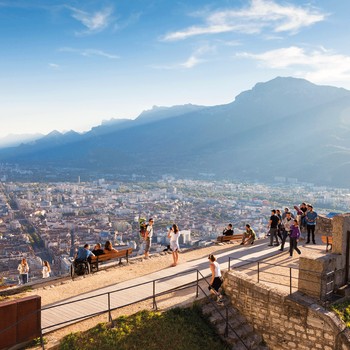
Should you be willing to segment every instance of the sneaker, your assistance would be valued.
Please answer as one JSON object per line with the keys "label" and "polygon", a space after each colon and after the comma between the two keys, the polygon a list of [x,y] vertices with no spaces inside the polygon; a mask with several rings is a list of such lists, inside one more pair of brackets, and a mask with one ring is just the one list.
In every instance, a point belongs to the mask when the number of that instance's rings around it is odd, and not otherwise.
{"label": "sneaker", "polygon": [[283,252],[285,250],[282,248],[278,249]]}
{"label": "sneaker", "polygon": [[307,244],[308,244],[311,242],[309,241],[304,242]]}
{"label": "sneaker", "polygon": [[274,246],[271,244],[267,245],[270,246]]}
{"label": "sneaker", "polygon": [[239,244],[241,245],[245,244],[243,243],[243,242]]}
{"label": "sneaker", "polygon": [[293,257],[291,256],[287,257],[290,259]]}

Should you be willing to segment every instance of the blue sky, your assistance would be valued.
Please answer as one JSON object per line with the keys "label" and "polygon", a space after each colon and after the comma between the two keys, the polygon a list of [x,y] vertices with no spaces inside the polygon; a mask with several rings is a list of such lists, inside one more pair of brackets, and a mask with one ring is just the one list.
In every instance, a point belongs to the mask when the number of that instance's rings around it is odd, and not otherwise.
{"label": "blue sky", "polygon": [[189,1],[165,0],[61,1],[53,0],[0,0],[0,97],[1,119],[0,137],[12,134],[75,130],[83,131],[112,118],[136,118],[143,110],[158,106],[169,106],[189,103],[203,105],[214,105],[232,102],[240,92],[250,89],[258,82],[267,81],[277,76],[291,76],[305,78],[317,84],[338,86],[350,89],[350,56],[348,16],[350,8],[350,0],[214,0],[193,0]]}

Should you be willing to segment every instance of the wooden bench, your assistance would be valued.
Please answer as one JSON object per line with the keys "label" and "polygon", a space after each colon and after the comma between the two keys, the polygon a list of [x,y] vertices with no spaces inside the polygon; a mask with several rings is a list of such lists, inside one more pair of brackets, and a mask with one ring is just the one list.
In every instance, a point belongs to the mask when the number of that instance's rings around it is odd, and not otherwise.
{"label": "wooden bench", "polygon": [[224,242],[240,240],[244,239],[243,238],[243,234],[232,234],[234,235],[224,236],[225,235],[219,236],[217,238],[217,242],[223,243]]}
{"label": "wooden bench", "polygon": [[[322,242],[326,244],[326,252],[328,252],[328,250],[332,250],[333,238],[332,236],[321,236],[321,238]],[[328,249],[328,246],[330,246],[330,249]]]}
{"label": "wooden bench", "polygon": [[127,248],[125,249],[117,250],[97,256],[95,256],[91,257],[91,263],[90,261],[91,269],[91,270],[96,269],[97,272],[99,269],[99,263],[111,260],[118,259],[119,257],[119,263],[121,263],[122,258],[125,258],[128,263],[128,258],[131,254],[133,249],[131,248]]}

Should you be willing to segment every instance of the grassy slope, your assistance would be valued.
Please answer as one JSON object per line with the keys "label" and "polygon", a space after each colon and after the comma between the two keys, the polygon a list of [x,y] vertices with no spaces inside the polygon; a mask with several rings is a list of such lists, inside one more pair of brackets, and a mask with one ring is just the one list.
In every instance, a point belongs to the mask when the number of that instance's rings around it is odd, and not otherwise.
{"label": "grassy slope", "polygon": [[81,349],[88,350],[92,349],[107,350],[111,349],[126,350],[136,349],[153,350],[165,349],[178,350],[190,349],[193,350],[223,350],[229,348],[214,331],[208,320],[203,317],[199,307],[195,306],[191,308],[176,308],[162,313],[149,311],[142,311],[128,317],[124,316],[115,320],[115,327],[111,328],[104,324],[100,324],[93,328],[85,332],[72,333],[64,338],[60,345],[60,350],[70,350]]}

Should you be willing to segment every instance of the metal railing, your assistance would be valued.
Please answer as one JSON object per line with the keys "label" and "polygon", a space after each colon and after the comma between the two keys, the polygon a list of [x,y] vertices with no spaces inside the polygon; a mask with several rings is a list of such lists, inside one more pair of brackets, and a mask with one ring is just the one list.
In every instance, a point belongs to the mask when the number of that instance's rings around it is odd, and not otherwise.
{"label": "metal railing", "polygon": [[[224,336],[227,337],[230,329],[234,333],[246,350],[248,347],[230,324],[228,308],[225,305],[225,316],[221,311],[216,304],[200,285],[200,281],[205,281],[209,287],[209,283],[206,279],[211,275],[204,276],[198,269],[192,269],[169,276],[141,283],[127,287],[79,299],[44,307],[27,315],[15,323],[0,331],[0,335],[8,331],[12,328],[36,314],[48,310],[58,308],[63,306],[92,300],[103,296],[107,296],[107,308],[100,309],[100,311],[69,319],[63,322],[59,322],[45,327],[41,327],[40,332],[40,341],[43,350],[45,349],[43,336],[44,330],[70,324],[107,313],[109,322],[114,326],[112,315],[112,311],[145,301],[152,299],[152,306],[156,311],[158,307],[155,299],[160,296],[192,287],[196,287],[196,298],[199,298],[199,291],[201,290],[205,297],[213,304],[215,309],[225,322],[225,332]],[[148,284],[152,284],[152,295],[139,299],[136,301],[125,304],[115,307],[111,307],[111,294],[129,290],[136,287],[142,286]],[[186,283],[174,288],[171,288],[161,292],[156,292],[156,283],[171,278],[172,278],[196,272],[196,276],[193,281]]]}
{"label": "metal railing", "polygon": [[[263,282],[275,285],[286,287],[289,289],[289,294],[293,294],[293,291],[298,290],[298,285],[299,281],[305,282],[303,285],[303,291],[310,292],[314,291],[314,289],[305,287],[308,285],[318,285],[321,283],[300,277],[298,273],[303,272],[308,273],[319,278],[325,277],[326,281],[326,292],[325,292],[327,299],[334,291],[334,287],[335,271],[331,271],[325,274],[319,272],[281,265],[282,264],[274,264],[257,260],[251,260],[229,257],[228,264],[228,270],[230,271],[233,267],[231,263],[233,261],[240,261],[239,265],[234,268],[238,270],[241,269],[254,275],[255,274],[258,282]],[[267,276],[273,276],[275,278],[265,279]],[[268,269],[272,270],[276,271],[268,271]],[[287,281],[286,284],[282,282]],[[280,277],[277,280],[276,277]]]}

